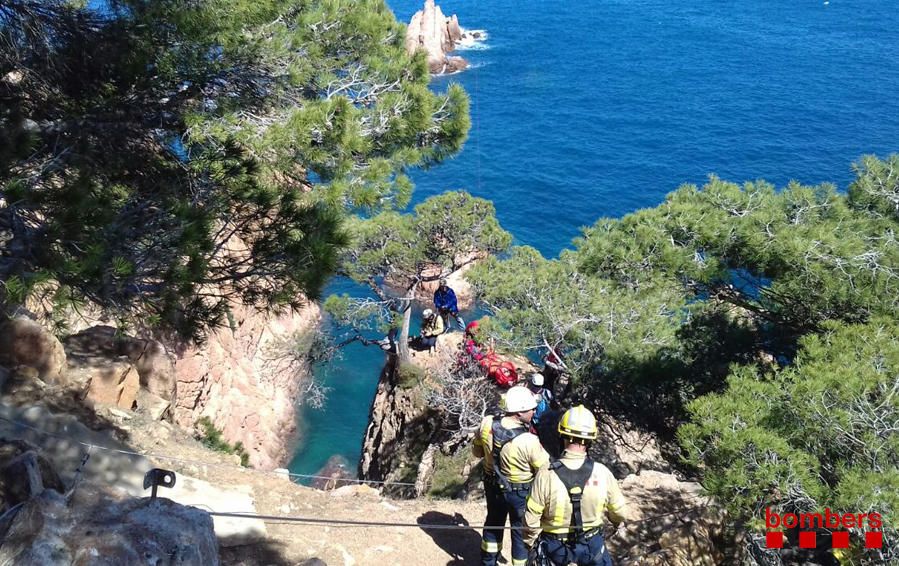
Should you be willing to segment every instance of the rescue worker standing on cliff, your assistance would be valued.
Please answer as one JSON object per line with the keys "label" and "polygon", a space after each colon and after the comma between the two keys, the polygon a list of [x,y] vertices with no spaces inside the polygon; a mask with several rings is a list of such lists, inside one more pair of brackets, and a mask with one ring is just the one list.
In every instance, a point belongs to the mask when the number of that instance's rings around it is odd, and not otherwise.
{"label": "rescue worker standing on cliff", "polygon": [[541,545],[542,554],[554,565],[566,566],[572,563],[582,566],[612,566],[602,533],[603,517],[606,512],[616,529],[623,529],[625,499],[612,473],[603,465],[595,462],[587,456],[587,447],[597,436],[596,419],[588,409],[580,405],[567,410],[558,424],[558,431],[566,448],[562,457],[537,473],[527,503],[525,541],[528,546]]}
{"label": "rescue worker standing on cliff", "polygon": [[441,318],[447,333],[450,329],[450,316],[454,318],[460,330],[464,330],[465,326],[464,319],[460,316],[457,302],[457,298],[453,289],[449,287],[446,278],[439,279],[439,285],[433,296],[434,304]]}
{"label": "rescue worker standing on cliff", "polygon": [[482,566],[495,566],[502,546],[506,517],[511,525],[512,566],[526,566],[529,551],[524,543],[523,522],[527,498],[535,473],[549,463],[549,455],[542,447],[537,436],[529,432],[529,426],[537,404],[534,396],[526,387],[516,386],[508,390],[501,400],[501,407],[506,415],[502,418],[489,416],[483,419],[473,446],[473,454],[484,459],[484,484],[488,510],[482,540]]}

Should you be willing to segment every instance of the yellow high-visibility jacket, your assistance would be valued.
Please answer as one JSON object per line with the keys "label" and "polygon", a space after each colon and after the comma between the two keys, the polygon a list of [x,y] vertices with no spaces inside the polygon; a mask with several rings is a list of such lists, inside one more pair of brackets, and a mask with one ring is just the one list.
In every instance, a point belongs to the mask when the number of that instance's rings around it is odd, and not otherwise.
{"label": "yellow high-visibility jacket", "polygon": [[[572,504],[564,484],[555,472],[547,467],[537,473],[528,498],[525,520],[525,543],[529,546],[533,545],[541,531],[557,534],[568,534],[571,522]],[[607,511],[612,522],[619,523],[625,520],[626,501],[615,478],[606,466],[595,462],[592,473],[585,486],[581,501],[581,513],[585,530],[601,527],[603,523],[603,516]],[[562,464],[570,469],[578,469],[584,464],[585,455],[566,451],[561,458]]]}
{"label": "yellow high-visibility jacket", "polygon": [[[511,483],[526,483],[533,480],[535,472],[549,464],[549,455],[543,448],[537,436],[529,432],[525,432],[506,444],[500,452],[500,471]],[[484,457],[484,469],[485,475],[492,477],[494,473],[493,462],[493,438],[492,429],[494,417],[488,416],[483,419],[478,433],[474,440],[473,449],[475,456]],[[519,421],[510,417],[504,417],[501,422],[502,426],[508,429],[523,426]]]}
{"label": "yellow high-visibility jacket", "polygon": [[429,320],[424,321],[421,328],[421,335],[427,337],[438,336],[443,333],[445,329],[442,318],[436,315]]}

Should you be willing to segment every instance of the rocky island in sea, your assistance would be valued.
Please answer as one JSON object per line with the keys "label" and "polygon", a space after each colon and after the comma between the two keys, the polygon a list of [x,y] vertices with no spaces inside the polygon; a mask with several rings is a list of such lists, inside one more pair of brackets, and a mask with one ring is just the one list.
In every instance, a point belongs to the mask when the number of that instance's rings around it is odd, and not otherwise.
{"label": "rocky island in sea", "polygon": [[446,17],[439,6],[432,0],[426,0],[423,9],[414,14],[408,26],[406,38],[406,49],[411,55],[421,48],[427,52],[429,69],[432,74],[448,74],[460,71],[468,68],[469,64],[463,57],[447,55],[460,44],[467,41],[477,41],[481,39],[482,32],[467,32],[460,26],[457,15]]}

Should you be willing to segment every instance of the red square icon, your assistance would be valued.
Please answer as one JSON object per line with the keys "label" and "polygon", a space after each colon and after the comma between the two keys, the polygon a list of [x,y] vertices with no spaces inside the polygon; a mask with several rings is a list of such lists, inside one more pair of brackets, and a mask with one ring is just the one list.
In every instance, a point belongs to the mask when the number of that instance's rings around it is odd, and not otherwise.
{"label": "red square icon", "polygon": [[878,549],[882,548],[883,543],[882,538],[882,532],[878,531],[871,531],[865,533],[865,548],[872,549]]}
{"label": "red square icon", "polygon": [[832,548],[840,548],[842,549],[849,548],[849,531],[838,531],[832,533]]}
{"label": "red square icon", "polygon": [[799,534],[799,544],[800,548],[805,548],[807,549],[816,547],[816,533],[813,531],[801,531]]}
{"label": "red square icon", "polygon": [[783,532],[766,532],[766,548],[783,548]]}

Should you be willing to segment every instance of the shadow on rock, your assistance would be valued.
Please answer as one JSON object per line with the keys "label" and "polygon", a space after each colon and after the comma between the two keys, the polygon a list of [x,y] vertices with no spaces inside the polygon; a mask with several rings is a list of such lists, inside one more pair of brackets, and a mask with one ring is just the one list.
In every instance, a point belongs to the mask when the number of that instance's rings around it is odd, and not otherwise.
{"label": "shadow on rock", "polygon": [[478,563],[480,559],[480,551],[481,535],[473,529],[462,530],[456,529],[441,529],[429,528],[424,525],[445,525],[468,526],[469,522],[459,512],[452,516],[441,512],[429,511],[417,518],[417,522],[425,533],[429,535],[440,548],[453,557],[445,566],[460,566]]}
{"label": "shadow on rock", "polygon": [[219,549],[222,566],[326,566],[325,562],[317,557],[304,560],[298,563],[294,560],[290,560],[285,554],[285,544],[270,540],[266,540],[253,544],[229,547]]}

